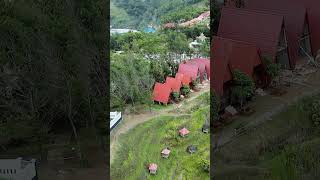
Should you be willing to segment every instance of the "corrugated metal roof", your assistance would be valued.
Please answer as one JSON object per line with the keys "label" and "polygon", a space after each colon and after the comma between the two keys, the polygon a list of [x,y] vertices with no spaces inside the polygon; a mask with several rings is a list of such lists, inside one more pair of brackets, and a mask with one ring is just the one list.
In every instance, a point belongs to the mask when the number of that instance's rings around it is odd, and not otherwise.
{"label": "corrugated metal roof", "polygon": [[196,59],[192,59],[189,61],[194,62],[200,64],[204,64],[205,66],[205,70],[208,76],[208,79],[210,79],[210,59],[202,58],[194,58]]}
{"label": "corrugated metal roof", "polygon": [[[285,14],[286,18],[286,23],[288,23],[288,27],[295,29],[296,28],[301,29],[296,26],[301,26],[301,15],[304,10],[301,9],[306,8],[309,24],[311,36],[311,40],[313,55],[320,49],[320,13],[319,9],[320,5],[320,0],[267,0],[269,1],[263,0],[245,0],[245,8],[253,9],[253,8],[257,9],[261,9],[270,12],[275,11],[282,14]],[[225,5],[230,7],[235,6],[233,1],[228,0],[230,1]],[[287,29],[288,31],[292,30]]]}
{"label": "corrugated metal roof", "polygon": [[153,100],[159,102],[167,104],[169,101],[171,90],[170,86],[168,84],[156,83],[154,87],[153,96]]}
{"label": "corrugated metal roof", "polygon": [[236,70],[236,69],[241,71],[245,73],[249,76],[252,77],[255,67],[261,64],[260,57],[258,53],[258,49],[255,45],[245,42],[237,41],[220,37],[213,37],[213,41],[214,41],[212,49],[213,69],[212,82],[213,88],[219,95],[223,95],[223,84],[228,81],[232,79],[232,71]]}
{"label": "corrugated metal roof", "polygon": [[180,81],[181,79],[182,85],[186,86],[190,86],[189,85],[191,82],[191,77],[188,75],[187,75],[180,73],[176,73],[176,74],[175,78],[179,79]]}
{"label": "corrugated metal roof", "polygon": [[265,11],[265,13],[279,15],[284,16],[285,26],[288,42],[288,48],[290,60],[290,64],[291,68],[294,68],[297,59],[299,55],[299,38],[301,37],[303,30],[306,17],[306,9],[302,6],[301,6],[296,3],[291,1],[290,3],[286,0],[280,0],[282,1],[276,0],[260,1],[254,0],[246,0],[245,5],[245,9],[258,10]]}
{"label": "corrugated metal roof", "polygon": [[185,63],[186,64],[180,63],[182,64],[179,64],[178,72],[189,76],[193,79],[191,80],[196,80],[197,76],[199,72],[199,67],[196,65]]}
{"label": "corrugated metal roof", "polygon": [[168,85],[169,85],[173,92],[180,92],[180,89],[182,85],[182,83],[180,79],[171,77],[166,77],[166,82],[164,82]]}
{"label": "corrugated metal roof", "polygon": [[252,11],[236,8],[230,8],[224,7],[221,12],[221,16],[219,28],[218,32],[218,36],[226,38],[231,39],[247,42],[254,44],[258,47],[261,52],[267,53],[273,57],[275,57],[279,40],[280,34],[284,20],[283,16],[272,14],[268,14],[261,12],[256,11]]}

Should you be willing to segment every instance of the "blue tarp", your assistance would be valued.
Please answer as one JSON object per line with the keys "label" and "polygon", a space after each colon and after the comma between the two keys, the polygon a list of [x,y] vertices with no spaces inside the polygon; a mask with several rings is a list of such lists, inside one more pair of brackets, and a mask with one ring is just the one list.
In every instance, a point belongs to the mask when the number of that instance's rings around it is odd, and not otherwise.
{"label": "blue tarp", "polygon": [[154,33],[156,30],[155,29],[151,27],[148,27],[144,29],[144,32],[149,33]]}

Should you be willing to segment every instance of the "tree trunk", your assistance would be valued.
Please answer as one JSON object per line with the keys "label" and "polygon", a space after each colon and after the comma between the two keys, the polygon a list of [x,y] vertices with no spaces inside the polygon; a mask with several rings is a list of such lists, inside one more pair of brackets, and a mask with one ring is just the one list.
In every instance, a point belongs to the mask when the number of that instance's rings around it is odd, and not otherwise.
{"label": "tree trunk", "polygon": [[79,138],[76,127],[75,126],[72,116],[72,97],[70,83],[68,80],[67,84],[68,82],[68,92],[69,96],[68,111],[68,118],[73,131],[73,134],[75,138],[77,144],[78,154],[81,164],[82,165],[83,165],[82,162],[84,161],[83,156],[81,149],[81,146]]}

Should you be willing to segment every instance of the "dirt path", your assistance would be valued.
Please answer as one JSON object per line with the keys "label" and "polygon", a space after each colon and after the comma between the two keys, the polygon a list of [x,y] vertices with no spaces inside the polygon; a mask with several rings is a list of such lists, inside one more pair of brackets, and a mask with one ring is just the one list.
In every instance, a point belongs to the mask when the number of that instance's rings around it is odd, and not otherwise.
{"label": "dirt path", "polygon": [[256,113],[249,117],[240,116],[236,117],[234,121],[238,122],[226,127],[220,132],[215,134],[214,137],[215,144],[217,144],[217,147],[220,148],[227,144],[231,142],[241,135],[235,134],[235,128],[239,123],[244,124],[243,127],[246,130],[256,127],[260,125],[269,120],[272,120],[272,116],[276,115],[284,110],[289,106],[295,103],[304,97],[311,96],[320,92],[320,81],[319,83],[320,75],[319,70],[318,72],[311,74],[307,77],[306,84],[309,86],[297,85],[293,85],[286,89],[288,93],[280,97],[276,97],[271,95],[269,95],[262,97],[258,97],[255,101],[250,103],[249,106],[255,107]]}
{"label": "dirt path", "polygon": [[113,129],[110,135],[110,162],[111,164],[115,153],[118,146],[118,139],[119,135],[127,133],[129,130],[133,128],[139,124],[146,122],[152,119],[163,115],[178,116],[184,115],[185,114],[180,114],[179,111],[173,112],[171,112],[182,108],[188,105],[188,103],[192,101],[198,97],[202,94],[210,91],[210,84],[207,80],[203,85],[202,89],[198,92],[194,92],[190,94],[190,97],[179,104],[175,104],[172,106],[161,110],[149,112],[145,112],[140,114],[131,114],[123,115],[123,120],[117,127]]}

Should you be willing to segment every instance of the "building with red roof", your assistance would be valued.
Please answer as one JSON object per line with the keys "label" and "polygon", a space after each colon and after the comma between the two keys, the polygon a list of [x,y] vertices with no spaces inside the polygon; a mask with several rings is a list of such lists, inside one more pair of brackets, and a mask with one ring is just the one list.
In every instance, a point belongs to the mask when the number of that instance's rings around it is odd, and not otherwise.
{"label": "building with red roof", "polygon": [[181,81],[182,85],[185,86],[189,86],[192,81],[190,76],[186,74],[180,73],[179,72],[177,73],[176,74],[175,78]]}
{"label": "building with red roof", "polygon": [[181,79],[177,78],[170,77],[166,77],[166,81],[165,83],[170,86],[170,87],[173,93],[174,92],[180,92],[180,87],[181,89],[182,85]]}
{"label": "building with red roof", "polygon": [[255,69],[262,65],[262,63],[259,54],[258,48],[254,45],[246,42],[238,41],[220,37],[213,37],[214,42],[211,50],[212,54],[213,67],[212,82],[212,87],[218,95],[223,96],[225,95],[228,96],[227,89],[228,84],[233,78],[232,72],[235,70],[239,70],[244,73],[251,77],[256,81],[259,80],[255,76]]}
{"label": "building with red roof", "polygon": [[181,63],[180,65],[179,63],[178,73],[183,73],[181,74],[187,75],[194,81],[198,79],[200,79],[200,71],[198,66],[197,65],[185,63]]}
{"label": "building with red roof", "polygon": [[149,164],[148,168],[151,175],[152,174],[156,174],[157,168],[158,166],[156,165],[158,164],[153,163]]}
{"label": "building with red roof", "polygon": [[180,136],[184,137],[190,133],[190,132],[187,128],[183,128],[179,130],[179,132]]}
{"label": "building with red roof", "polygon": [[264,12],[258,11],[248,10],[236,8],[229,8],[223,7],[221,13],[221,17],[218,32],[218,36],[239,41],[247,42],[256,45],[262,55],[266,55],[270,57],[275,61],[281,64],[283,67],[288,68],[290,67],[290,58],[288,54],[287,41],[284,25],[284,17],[280,15],[272,14],[268,14]]}
{"label": "building with red roof", "polygon": [[[250,10],[259,10],[269,14],[276,14],[284,16],[286,34],[288,39],[288,48],[290,59],[290,65],[291,69],[294,69],[296,62],[302,57],[308,56],[308,55],[312,56],[312,51],[310,38],[309,23],[306,8],[294,2],[290,1],[282,0],[281,1],[277,0],[264,1],[254,0],[247,0],[243,3],[245,4],[244,8]],[[300,49],[303,48],[303,50]]]}
{"label": "building with red roof", "polygon": [[167,104],[168,104],[169,100],[170,100],[171,88],[168,84],[156,83],[154,87],[153,96],[153,101],[156,101],[160,103]]}
{"label": "building with red roof", "polygon": [[[309,28],[309,34],[303,34],[303,37],[300,37],[300,44],[301,46],[305,46],[303,41],[311,41],[311,49],[310,53],[312,53],[315,57],[317,52],[320,48],[320,34],[317,32],[320,32],[320,13],[319,9],[320,5],[320,1],[318,0],[267,0],[269,1],[261,0],[244,0],[244,8],[249,9],[258,9],[263,10],[269,12],[277,11],[279,13],[284,13],[286,18],[286,28],[288,32],[288,41],[291,41],[289,36],[295,35],[290,33],[299,30],[300,36],[303,31],[301,31],[301,26],[303,25],[304,29]],[[224,0],[226,6],[230,6],[235,7],[235,0]],[[306,9],[306,13],[307,21],[302,19],[303,13]],[[310,24],[307,26],[302,24],[302,20]],[[308,49],[309,51],[308,47],[304,47]]]}
{"label": "building with red roof", "polygon": [[186,62],[188,64],[193,64],[198,66],[199,67],[200,75],[200,81],[202,82],[203,80],[210,79],[210,61],[209,59],[201,58],[194,58],[196,59],[192,59]]}
{"label": "building with red roof", "polygon": [[205,65],[206,75],[207,73],[207,77],[210,81],[210,59],[204,58],[197,58],[189,60],[191,61],[199,63],[203,63]]}

